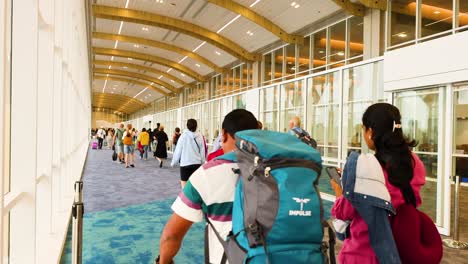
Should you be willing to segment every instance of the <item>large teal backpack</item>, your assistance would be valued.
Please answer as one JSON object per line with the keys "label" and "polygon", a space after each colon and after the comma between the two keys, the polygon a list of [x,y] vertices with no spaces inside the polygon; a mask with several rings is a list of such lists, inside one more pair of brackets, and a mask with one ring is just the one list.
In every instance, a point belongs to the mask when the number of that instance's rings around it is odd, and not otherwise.
{"label": "large teal backpack", "polygon": [[323,243],[323,213],[322,204],[317,185],[321,169],[321,158],[319,152],[290,134],[276,132],[256,130],[248,130],[236,133],[236,141],[237,151],[219,158],[232,160],[238,162],[239,170],[235,172],[240,175],[236,190],[233,207],[232,231],[226,241],[217,234],[219,239],[225,250],[222,263],[228,260],[230,264],[256,263],[269,264],[327,263],[328,259],[326,255],[327,245]]}

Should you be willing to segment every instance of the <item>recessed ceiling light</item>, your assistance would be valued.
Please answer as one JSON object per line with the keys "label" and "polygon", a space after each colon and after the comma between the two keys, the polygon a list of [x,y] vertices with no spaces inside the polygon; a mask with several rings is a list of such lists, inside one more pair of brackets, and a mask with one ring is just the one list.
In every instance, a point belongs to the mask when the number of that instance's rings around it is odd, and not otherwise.
{"label": "recessed ceiling light", "polygon": [[133,59],[132,58],[128,58],[128,60],[132,61]]}
{"label": "recessed ceiling light", "polygon": [[137,44],[134,44],[135,49],[136,48],[137,48],[141,47]]}
{"label": "recessed ceiling light", "polygon": [[125,69],[129,68],[127,66],[123,66],[124,70]]}
{"label": "recessed ceiling light", "polygon": [[296,9],[300,7],[299,3],[298,5],[297,3],[294,7],[295,9],[296,7]]}
{"label": "recessed ceiling light", "polygon": [[196,67],[200,67],[200,64],[195,64]]}
{"label": "recessed ceiling light", "polygon": [[175,83],[175,81],[173,80],[169,80],[173,83]]}
{"label": "recessed ceiling light", "polygon": [[144,31],[148,31],[149,30],[148,27],[142,27],[143,32]]}
{"label": "recessed ceiling light", "polygon": [[400,33],[397,35],[397,36],[401,38],[406,38],[407,36],[408,35],[404,32]]}
{"label": "recessed ceiling light", "polygon": [[346,55],[345,54],[344,52],[338,52],[337,55],[342,56]]}
{"label": "recessed ceiling light", "polygon": [[322,50],[320,50],[319,53],[322,54],[325,52]]}
{"label": "recessed ceiling light", "polygon": [[438,11],[434,11],[434,14],[440,14],[442,12]]}
{"label": "recessed ceiling light", "polygon": [[185,74],[181,73],[181,76],[185,77]]}
{"label": "recessed ceiling light", "polygon": [[117,87],[113,87],[113,90],[117,89],[115,88]]}
{"label": "recessed ceiling light", "polygon": [[294,7],[296,4],[296,2],[292,2],[291,5],[292,6]]}
{"label": "recessed ceiling light", "polygon": [[218,51],[216,51],[214,52],[218,55],[220,55],[222,54]]}
{"label": "recessed ceiling light", "polygon": [[253,32],[251,32],[250,30],[245,33],[251,36],[253,36]]}

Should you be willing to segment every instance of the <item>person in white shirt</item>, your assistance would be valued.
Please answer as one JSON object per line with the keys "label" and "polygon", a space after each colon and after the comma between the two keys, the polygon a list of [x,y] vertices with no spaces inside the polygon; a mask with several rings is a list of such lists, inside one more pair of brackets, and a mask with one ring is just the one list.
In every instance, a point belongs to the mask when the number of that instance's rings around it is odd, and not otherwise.
{"label": "person in white shirt", "polygon": [[103,143],[104,137],[105,139],[105,134],[106,134],[102,126],[97,132],[98,144],[98,149],[102,149]]}

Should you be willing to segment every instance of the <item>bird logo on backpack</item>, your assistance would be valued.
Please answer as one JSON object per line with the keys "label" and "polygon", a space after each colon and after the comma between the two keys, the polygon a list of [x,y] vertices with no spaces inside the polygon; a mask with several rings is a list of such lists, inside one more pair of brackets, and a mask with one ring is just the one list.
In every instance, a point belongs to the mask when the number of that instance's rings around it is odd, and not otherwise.
{"label": "bird logo on backpack", "polygon": [[308,203],[311,200],[309,199],[303,199],[294,197],[293,200],[300,204],[300,209],[299,211],[295,210],[290,210],[289,212],[289,216],[311,216],[311,211],[304,211],[303,208],[304,204]]}

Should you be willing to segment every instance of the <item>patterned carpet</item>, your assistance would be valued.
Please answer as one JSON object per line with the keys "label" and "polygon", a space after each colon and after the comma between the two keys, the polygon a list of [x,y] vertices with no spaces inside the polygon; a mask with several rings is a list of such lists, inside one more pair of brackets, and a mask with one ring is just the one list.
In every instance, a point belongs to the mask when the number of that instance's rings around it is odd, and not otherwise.
{"label": "patterned carpet", "polygon": [[[158,162],[153,159],[146,161],[137,158],[135,164],[136,168],[125,169],[124,166],[111,161],[111,150],[90,150],[84,174],[84,198],[85,212],[83,226],[83,263],[87,264],[138,263],[150,264],[158,254],[160,234],[167,220],[172,213],[170,207],[180,190],[179,173],[178,168],[158,168]],[[175,263],[203,263],[204,259],[203,233],[204,223],[194,224],[185,238],[181,249],[175,259]],[[69,230],[68,238],[60,264],[71,264],[71,230]],[[325,202],[325,212],[329,215],[331,203]]]}

